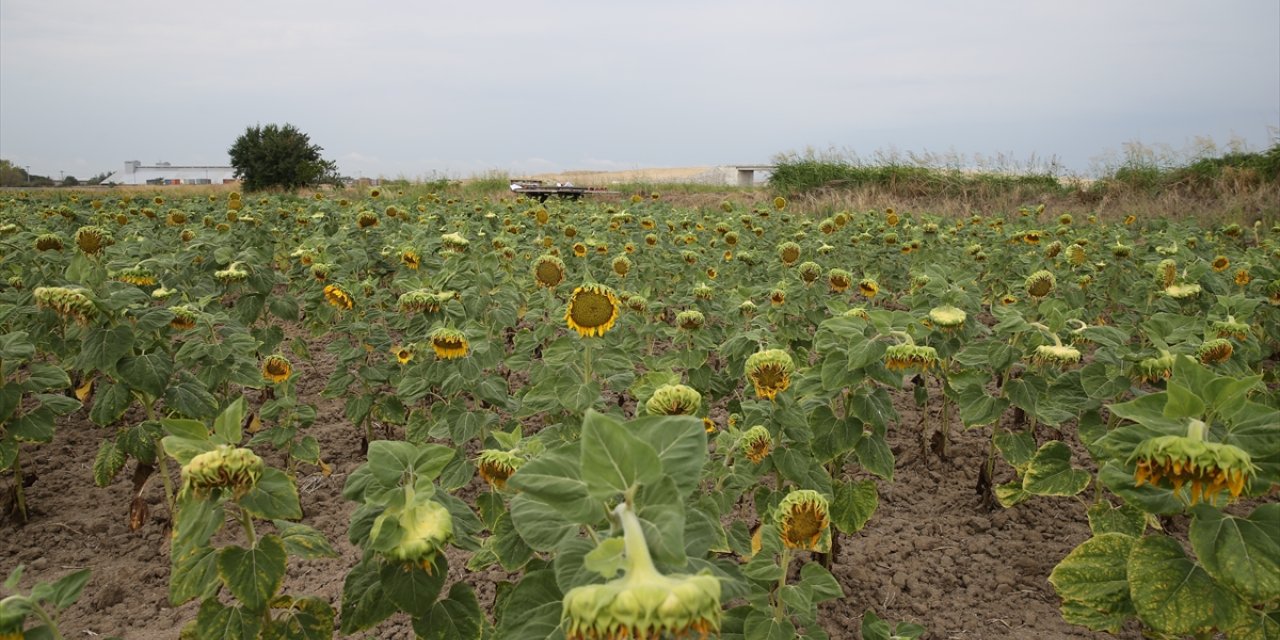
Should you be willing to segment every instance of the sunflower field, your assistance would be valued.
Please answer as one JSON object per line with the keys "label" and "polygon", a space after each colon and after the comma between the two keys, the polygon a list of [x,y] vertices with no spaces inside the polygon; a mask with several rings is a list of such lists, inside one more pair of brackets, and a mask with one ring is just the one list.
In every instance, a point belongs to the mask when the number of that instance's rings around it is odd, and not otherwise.
{"label": "sunflower field", "polygon": [[[8,539],[48,517],[28,470],[57,459],[65,437],[95,438],[77,496],[112,505],[134,536],[164,532],[154,555],[184,638],[382,637],[383,631],[440,639],[797,638],[915,638],[931,632],[918,624],[884,620],[884,602],[847,602],[852,585],[840,567],[902,474],[904,450],[922,464],[949,460],[959,436],[982,438],[974,513],[1083,505],[1091,536],[1034,579],[1051,584],[1063,620],[1085,636],[1280,638],[1280,226],[1205,226],[1192,219],[1112,219],[1036,206],[959,218],[904,211],[795,211],[784,198],[679,208],[652,194],[614,202],[540,202],[375,189],[304,196],[195,192],[5,193],[0,203],[0,470]],[[39,574],[45,582],[22,594],[22,567],[7,567],[0,638],[58,637],[58,618],[95,584],[86,572]],[[340,541],[320,530],[308,486],[337,481],[349,512]],[[308,594],[307,568],[340,565],[341,597]],[[347,449],[322,446],[315,424],[341,422]],[[834,603],[859,610],[859,631],[831,622]],[[500,571],[496,586],[481,595],[467,576]]]}

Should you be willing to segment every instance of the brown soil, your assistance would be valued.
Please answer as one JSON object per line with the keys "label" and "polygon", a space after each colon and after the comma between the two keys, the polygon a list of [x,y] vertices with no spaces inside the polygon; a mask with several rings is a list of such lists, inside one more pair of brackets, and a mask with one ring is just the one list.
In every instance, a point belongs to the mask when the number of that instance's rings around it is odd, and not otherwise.
{"label": "brown soil", "polygon": [[[1089,536],[1082,502],[1038,499],[1008,510],[988,510],[973,489],[989,442],[986,428],[963,433],[954,424],[950,461],[920,458],[921,425],[937,425],[937,415],[921,416],[904,393],[903,422],[889,436],[898,461],[893,483],[881,482],[880,506],[866,528],[855,536],[842,536],[833,572],[846,590],[846,598],[822,606],[820,620],[833,639],[855,639],[862,613],[870,608],[883,618],[924,624],[933,639],[1104,638],[1062,621],[1047,575],[1058,561]],[[168,605],[169,543],[162,487],[156,480],[145,490],[152,517],[138,532],[128,528],[131,465],[106,489],[93,486],[92,465],[99,444],[115,430],[92,425],[83,410],[61,421],[53,444],[23,450],[33,482],[26,492],[32,515],[28,524],[0,523],[0,573],[6,574],[19,564],[26,564],[22,590],[87,566],[94,571],[81,599],[60,618],[64,638],[118,636],[128,639],[173,639],[197,611],[194,602],[175,608]],[[318,360],[297,366],[300,396],[316,405],[320,416],[311,429],[334,472],[327,478],[308,467],[298,477],[306,523],[324,533],[341,556],[332,560],[291,561],[285,591],[326,597],[338,610],[345,573],[358,561],[359,551],[346,540],[347,524],[355,505],[340,496],[345,477],[361,464],[360,437],[344,419],[341,401],[318,396],[333,367],[332,357],[317,348]],[[450,579],[472,583],[483,606],[491,606],[497,582],[517,578],[500,570],[468,574],[463,569],[467,553],[454,551],[450,557]],[[407,618],[399,614],[365,637],[413,638]],[[1010,480],[1011,469],[998,470],[996,482]],[[471,486],[462,492],[464,499],[475,493]]]}

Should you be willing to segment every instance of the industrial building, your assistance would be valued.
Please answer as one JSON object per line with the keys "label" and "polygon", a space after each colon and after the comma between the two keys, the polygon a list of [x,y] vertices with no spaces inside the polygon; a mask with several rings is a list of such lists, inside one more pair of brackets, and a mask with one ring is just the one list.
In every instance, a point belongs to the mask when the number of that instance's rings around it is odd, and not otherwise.
{"label": "industrial building", "polygon": [[176,165],[166,162],[158,162],[154,165],[143,165],[138,161],[125,161],[124,170],[113,173],[101,182],[106,185],[199,185],[236,183],[235,170],[232,166],[192,166]]}

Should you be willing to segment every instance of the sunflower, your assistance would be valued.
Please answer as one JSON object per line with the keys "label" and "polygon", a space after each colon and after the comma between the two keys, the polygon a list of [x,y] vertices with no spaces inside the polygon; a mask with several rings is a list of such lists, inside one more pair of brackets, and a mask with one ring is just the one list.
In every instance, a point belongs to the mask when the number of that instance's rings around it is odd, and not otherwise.
{"label": "sunflower", "polygon": [[705,432],[708,434],[714,434],[718,429],[714,421],[708,417],[704,417],[702,420]]}
{"label": "sunflower", "polygon": [[361,211],[357,217],[357,227],[361,229],[371,228],[379,225],[379,218],[376,213],[369,211]]}
{"label": "sunflower", "polygon": [[248,278],[249,274],[243,267],[242,263],[238,262],[234,262],[225,269],[215,271],[214,275],[216,279],[225,284],[230,284],[244,281]]}
{"label": "sunflower", "polygon": [[1250,325],[1237,321],[1234,316],[1228,315],[1227,319],[1212,322],[1212,327],[1219,338],[1228,338],[1233,337],[1240,341],[1244,341],[1248,339],[1251,331]]}
{"label": "sunflower", "polygon": [[780,306],[785,303],[786,297],[786,291],[780,288],[775,288],[770,291],[769,295],[770,301],[773,306]]}
{"label": "sunflower", "polygon": [[936,326],[945,330],[956,330],[964,325],[967,315],[965,311],[951,305],[944,305],[931,309],[929,313],[929,320]]}
{"label": "sunflower", "polygon": [[773,199],[772,203],[775,210],[781,211],[785,210],[787,203],[786,199],[781,196],[778,196]]}
{"label": "sunflower", "polygon": [[884,357],[886,367],[892,371],[908,371],[913,370],[926,371],[938,365],[938,357],[936,349],[932,347],[909,344],[896,344],[887,348]]}
{"label": "sunflower", "polygon": [[1083,246],[1077,242],[1067,247],[1067,257],[1070,263],[1077,266],[1082,265],[1087,259],[1087,254]]}
{"label": "sunflower", "polygon": [[632,266],[631,260],[624,255],[619,255],[611,263],[612,270],[619,276],[625,278],[630,271]]}
{"label": "sunflower", "polygon": [[351,296],[339,286],[335,284],[329,284],[324,287],[323,294],[326,301],[332,306],[339,309],[345,309],[350,310],[353,306],[353,300]]}
{"label": "sunflower", "polygon": [[455,253],[462,253],[466,251],[470,244],[469,240],[457,233],[448,233],[441,236],[441,243],[443,248],[447,251]]}
{"label": "sunflower", "polygon": [[406,249],[401,252],[400,257],[401,263],[411,270],[417,270],[421,264],[421,257],[417,251],[413,249]]}
{"label": "sunflower", "polygon": [[741,454],[753,463],[760,464],[770,452],[773,444],[769,431],[763,425],[756,425],[746,431],[743,435],[739,445],[739,450]]}
{"label": "sunflower", "polygon": [[392,347],[390,351],[391,353],[401,365],[408,364],[415,357],[415,352],[412,345],[404,346],[397,345]]}
{"label": "sunflower", "polygon": [[114,240],[108,232],[99,227],[93,226],[85,226],[78,229],[74,235],[74,239],[77,245],[84,254],[92,256],[100,254],[105,247],[114,244]]}
{"label": "sunflower", "polygon": [[696,299],[703,300],[711,300],[714,295],[714,289],[705,283],[701,283],[693,288],[693,292]]}
{"label": "sunflower", "polygon": [[887,212],[885,221],[887,225],[891,227],[895,227],[899,224],[900,220],[900,216],[895,212],[891,208]]}
{"label": "sunflower", "polygon": [[507,481],[524,462],[523,458],[507,451],[491,449],[481,450],[477,457],[476,464],[480,477],[493,488],[500,490],[505,488]]}
{"label": "sunflower", "polygon": [[620,315],[619,299],[611,288],[598,284],[591,283],[577,287],[571,295],[565,313],[565,319],[569,328],[575,330],[582,337],[601,337],[613,327]]}
{"label": "sunflower", "polygon": [[1230,262],[1226,256],[1219,255],[1211,262],[1212,269],[1216,272],[1222,272],[1229,268]]}
{"label": "sunflower", "polygon": [[278,384],[286,381],[292,375],[292,367],[290,361],[282,355],[276,354],[267,357],[263,362],[261,366],[262,377],[267,381],[274,384]]}
{"label": "sunflower", "polygon": [[565,267],[563,262],[556,256],[544,254],[535,261],[533,270],[535,281],[538,287],[553,288],[563,282],[565,275]]}
{"label": "sunflower", "polygon": [[78,324],[86,326],[97,313],[97,308],[94,304],[81,290],[62,287],[38,287],[31,292],[39,308],[51,309],[64,318],[75,319]]}
{"label": "sunflower", "polygon": [[646,412],[652,415],[694,415],[701,406],[701,395],[693,388],[680,384],[670,384],[659,386],[645,404]]}
{"label": "sunflower", "polygon": [[816,281],[822,274],[820,265],[810,260],[800,264],[797,271],[803,282],[807,285]]}
{"label": "sunflower", "polygon": [[792,490],[780,503],[777,519],[779,530],[784,546],[791,549],[818,551],[822,550],[821,541],[828,532],[829,522],[829,501],[815,490]]}
{"label": "sunflower", "polygon": [[581,258],[586,256],[588,252],[588,248],[585,244],[581,242],[576,242],[572,248],[573,254],[577,257]]}
{"label": "sunflower", "polygon": [[35,248],[39,251],[49,251],[47,250],[61,251],[63,247],[63,242],[60,236],[54,233],[47,233],[39,235],[35,242]]}
{"label": "sunflower", "polygon": [[1024,287],[1029,296],[1036,299],[1042,298],[1052,293],[1056,287],[1056,279],[1053,273],[1046,270],[1040,270],[1027,277],[1024,283]]}
{"label": "sunflower", "polygon": [[705,323],[705,316],[699,310],[685,310],[677,314],[675,320],[678,327],[686,331],[694,331],[701,328]]}
{"label": "sunflower", "polygon": [[197,312],[193,309],[184,305],[169,308],[175,317],[169,323],[171,328],[178,330],[188,330],[195,327],[198,316]]}
{"label": "sunflower", "polygon": [[1245,268],[1241,268],[1236,271],[1234,275],[1234,282],[1237,286],[1244,287],[1250,283],[1252,279],[1249,270]]}
{"label": "sunflower", "polygon": [[1175,284],[1177,276],[1177,269],[1176,262],[1171,259],[1164,259],[1159,262],[1157,266],[1157,277],[1162,287],[1167,288]]}
{"label": "sunflower", "polygon": [[779,349],[771,349],[758,352],[748,358],[744,368],[755,389],[756,397],[773,401],[779,393],[786,390],[790,385],[792,375],[796,369],[793,359],[786,351]]}
{"label": "sunflower", "polygon": [[114,279],[118,281],[137,286],[153,286],[157,284],[157,280],[154,274],[145,268],[140,266],[135,266],[121,271],[114,275]]}
{"label": "sunflower", "polygon": [[563,230],[564,237],[571,239],[577,236],[578,232],[575,226],[571,225],[566,225]]}
{"label": "sunflower", "polygon": [[827,275],[828,284],[831,291],[835,293],[841,293],[847,290],[852,284],[852,274],[845,270],[836,268],[830,270]]}
{"label": "sunflower", "polygon": [[799,245],[794,242],[788,241],[781,243],[778,247],[778,255],[783,264],[789,266],[795,263],[799,258],[801,254],[801,249]]}
{"label": "sunflower", "polygon": [[1229,340],[1221,338],[1218,338],[1206,341],[1197,349],[1196,354],[1201,363],[1208,365],[1211,364],[1219,364],[1225,362],[1230,359],[1233,353],[1233,345]]}
{"label": "sunflower", "polygon": [[1027,244],[1035,245],[1040,243],[1044,235],[1044,232],[1039,230],[1032,230],[1024,233],[1023,236],[1023,241]]}
{"label": "sunflower", "polygon": [[[1229,492],[1229,500],[1237,498],[1243,493],[1247,482],[1257,473],[1249,453],[1231,444],[1210,442],[1194,436],[1165,435],[1146,440],[1135,449],[1130,462],[1136,461],[1134,477],[1136,487],[1145,484],[1170,487],[1176,496],[1192,505],[1202,501],[1213,505],[1223,491]],[[1183,497],[1182,488],[1188,484],[1190,488],[1188,497]],[[1203,429],[1196,429],[1194,420],[1192,430],[1199,434]]]}
{"label": "sunflower", "polygon": [[1055,344],[1053,345],[1040,345],[1035,351],[1032,357],[1033,361],[1042,366],[1067,366],[1078,364],[1082,353],[1073,347]]}
{"label": "sunflower", "polygon": [[878,283],[872,278],[868,277],[860,280],[858,285],[859,291],[863,296],[869,299],[874,298],[879,293],[880,289]]}
{"label": "sunflower", "polygon": [[439,359],[448,360],[464,357],[468,354],[470,346],[466,336],[459,330],[443,327],[438,327],[430,333],[429,337],[433,351]]}
{"label": "sunflower", "polygon": [[1179,283],[1165,287],[1162,293],[1166,296],[1173,299],[1188,299],[1197,296],[1202,290],[1201,286],[1197,283]]}
{"label": "sunflower", "polygon": [[718,277],[718,271],[713,267],[707,267],[706,274],[709,279],[714,280]]}

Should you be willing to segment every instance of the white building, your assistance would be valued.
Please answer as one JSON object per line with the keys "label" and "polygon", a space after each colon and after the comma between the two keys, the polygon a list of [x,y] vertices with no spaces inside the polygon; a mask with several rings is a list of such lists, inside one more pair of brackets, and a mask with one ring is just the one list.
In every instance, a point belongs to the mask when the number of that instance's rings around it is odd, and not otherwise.
{"label": "white building", "polygon": [[152,166],[144,166],[138,161],[125,161],[124,170],[113,173],[102,181],[102,184],[131,185],[161,185],[194,184],[201,185],[235,183],[235,168],[228,166],[189,166],[173,165],[167,162],[159,162]]}

